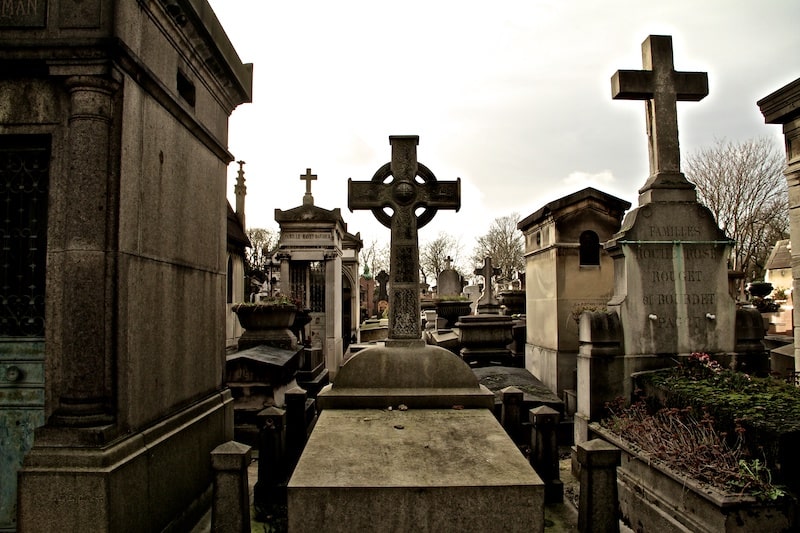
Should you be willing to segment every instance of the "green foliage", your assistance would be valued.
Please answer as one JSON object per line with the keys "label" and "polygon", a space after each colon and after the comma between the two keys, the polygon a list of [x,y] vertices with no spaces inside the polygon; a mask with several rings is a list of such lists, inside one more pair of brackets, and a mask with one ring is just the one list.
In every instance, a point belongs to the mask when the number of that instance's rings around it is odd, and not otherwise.
{"label": "green foliage", "polygon": [[769,433],[786,433],[800,430],[800,389],[771,377],[761,378],[723,368],[706,354],[693,354],[689,359],[675,368],[651,374],[642,378],[659,388],[670,392],[667,397],[668,405],[692,406],[697,409],[706,407],[717,420],[726,425],[729,429],[734,427],[737,421],[747,427],[756,428]]}

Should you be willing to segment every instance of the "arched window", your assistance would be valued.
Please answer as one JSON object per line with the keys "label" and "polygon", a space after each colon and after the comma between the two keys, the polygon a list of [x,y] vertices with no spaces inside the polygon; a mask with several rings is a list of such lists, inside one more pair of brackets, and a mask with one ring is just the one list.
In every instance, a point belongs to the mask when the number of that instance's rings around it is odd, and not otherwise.
{"label": "arched window", "polygon": [[600,266],[600,244],[598,235],[594,231],[588,230],[581,233],[579,240],[580,248],[580,266]]}

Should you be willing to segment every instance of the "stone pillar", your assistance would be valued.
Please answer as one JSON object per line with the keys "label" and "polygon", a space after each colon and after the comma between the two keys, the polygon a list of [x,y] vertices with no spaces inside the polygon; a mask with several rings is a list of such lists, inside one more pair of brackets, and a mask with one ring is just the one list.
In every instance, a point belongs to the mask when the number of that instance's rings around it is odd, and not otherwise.
{"label": "stone pillar", "polygon": [[513,386],[505,387],[501,392],[502,403],[501,414],[501,424],[507,433],[517,445],[524,444],[524,438],[522,430],[523,391],[518,388]]}
{"label": "stone pillar", "polygon": [[560,417],[559,412],[545,405],[529,410],[529,415],[532,426],[531,439],[531,449],[530,463],[545,483],[545,503],[558,503],[563,501],[563,485],[560,478],[558,440],[557,436]]}
{"label": "stone pillar", "polygon": [[216,533],[250,533],[250,513],[247,469],[251,458],[250,447],[234,441],[229,441],[220,445],[211,452],[212,467],[214,471],[214,480],[212,518],[211,530]]}
{"label": "stone pillar", "polygon": [[582,532],[603,533],[616,533],[620,531],[619,524],[619,507],[616,469],[621,460],[621,453],[619,449],[601,439],[594,439],[577,445],[577,459],[580,466],[580,494],[578,524],[578,530]]}
{"label": "stone pillar", "polygon": [[[66,81],[70,96],[67,183],[64,193],[67,197],[62,203],[66,211],[56,223],[63,223],[63,241],[50,247],[48,261],[61,262],[61,293],[54,303],[60,308],[48,314],[56,313],[61,316],[60,330],[55,333],[60,349],[58,371],[49,373],[54,377],[53,389],[56,400],[54,413],[48,422],[49,426],[94,427],[112,424],[115,418],[113,371],[114,367],[113,312],[116,301],[114,285],[114,255],[118,192],[110,156],[114,100],[118,84],[112,80],[91,76],[73,76]],[[61,258],[53,257],[62,245]]]}
{"label": "stone pillar", "polygon": [[254,504],[257,510],[266,510],[271,505],[284,503],[286,496],[285,487],[288,477],[287,473],[286,438],[286,411],[275,407],[269,407],[258,413],[257,418],[260,429],[259,438],[258,480],[254,488]]}
{"label": "stone pillar", "polygon": [[306,391],[299,387],[295,387],[285,392],[286,414],[286,460],[289,474],[290,476],[301,455],[307,440],[308,432],[307,426],[306,411],[307,395]]}
{"label": "stone pillar", "polygon": [[330,372],[333,378],[342,364],[343,354],[342,329],[342,318],[341,314],[342,304],[342,263],[341,254],[335,252],[325,253],[325,308],[326,312],[325,331],[325,348],[326,366]]}
{"label": "stone pillar", "polygon": [[577,411],[574,416],[574,440],[577,445],[588,440],[588,423],[602,414],[606,402],[625,395],[625,386],[629,387],[630,379],[626,376],[624,358],[621,353],[622,324],[616,312],[592,312],[584,311],[579,321],[579,337],[580,345],[577,360]]}
{"label": "stone pillar", "polygon": [[285,295],[291,295],[290,265],[291,255],[287,253],[280,253],[275,256],[280,263],[280,283],[279,281],[280,292]]}
{"label": "stone pillar", "polygon": [[[780,124],[784,135],[787,164],[784,173],[787,182],[789,205],[790,237],[795,245],[791,248],[793,287],[793,295],[800,295],[800,245],[796,244],[800,241],[800,116],[796,113],[800,103],[800,77],[758,101],[757,104],[767,124]],[[800,338],[800,305],[795,305],[793,310],[794,338]],[[795,371],[800,371],[800,343],[795,343],[794,353],[795,357]]]}

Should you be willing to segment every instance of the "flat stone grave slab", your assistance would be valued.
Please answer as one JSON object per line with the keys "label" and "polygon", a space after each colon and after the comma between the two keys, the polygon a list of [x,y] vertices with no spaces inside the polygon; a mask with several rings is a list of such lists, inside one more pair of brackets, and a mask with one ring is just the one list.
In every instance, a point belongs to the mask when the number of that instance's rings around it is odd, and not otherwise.
{"label": "flat stone grave slab", "polygon": [[472,369],[480,384],[486,387],[495,394],[496,403],[501,403],[501,390],[512,385],[523,391],[523,400],[525,407],[529,409],[544,405],[556,410],[563,415],[564,411],[564,405],[562,400],[539,380],[524,368],[498,366],[478,367]]}
{"label": "flat stone grave slab", "polygon": [[353,409],[343,410],[329,409],[322,412],[288,486],[289,530],[295,532],[410,531],[453,532],[470,531],[543,532],[544,484],[488,409],[418,409],[406,410]]}

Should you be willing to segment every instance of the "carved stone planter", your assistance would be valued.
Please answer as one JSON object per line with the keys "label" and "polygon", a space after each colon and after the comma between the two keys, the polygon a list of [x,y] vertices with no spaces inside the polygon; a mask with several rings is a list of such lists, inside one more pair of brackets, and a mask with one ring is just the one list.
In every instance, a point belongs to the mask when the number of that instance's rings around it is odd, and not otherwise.
{"label": "carved stone planter", "polygon": [[497,298],[501,305],[504,306],[503,314],[508,315],[518,315],[525,314],[526,294],[525,290],[505,290],[498,293]]}
{"label": "carved stone planter", "polygon": [[297,350],[297,339],[290,329],[293,325],[297,311],[296,306],[286,305],[238,304],[232,307],[238,318],[241,325],[245,330],[238,342],[238,349],[241,350],[260,345],[265,344],[289,350]]}
{"label": "carved stone planter", "polygon": [[435,307],[438,317],[446,319],[446,327],[453,328],[458,320],[460,316],[470,315],[471,313],[470,300],[443,300],[437,299],[435,302]]}
{"label": "carved stone planter", "polygon": [[761,503],[752,496],[720,491],[673,470],[632,446],[628,442],[594,422],[589,426],[592,433],[618,447],[622,452],[621,464],[617,470],[620,512],[624,522],[636,531],[747,532],[754,531],[765,533],[795,530],[796,504],[789,497],[776,504]]}

